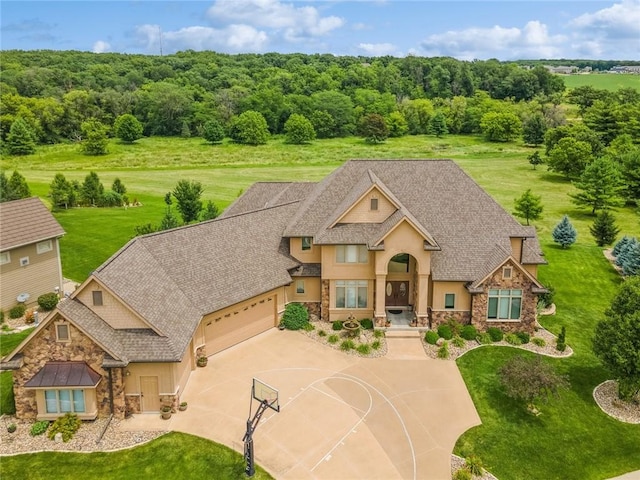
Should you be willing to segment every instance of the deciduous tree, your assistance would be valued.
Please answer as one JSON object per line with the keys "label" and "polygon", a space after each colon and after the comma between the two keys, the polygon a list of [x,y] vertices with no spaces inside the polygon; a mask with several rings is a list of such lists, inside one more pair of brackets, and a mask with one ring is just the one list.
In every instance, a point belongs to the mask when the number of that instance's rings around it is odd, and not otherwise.
{"label": "deciduous tree", "polygon": [[544,161],[537,150],[531,154],[527,157],[529,162],[533,167],[534,171],[536,168],[536,166],[544,163]]}
{"label": "deciduous tree", "polygon": [[312,123],[305,116],[295,113],[290,115],[285,123],[284,128],[287,143],[294,144],[303,144],[308,143],[315,139],[316,133]]}
{"label": "deciduous tree", "polygon": [[203,190],[201,183],[196,181],[180,180],[177,184],[172,193],[177,202],[177,207],[185,224],[192,222],[198,219],[198,215],[202,209],[202,201],[200,200]]}
{"label": "deciduous tree", "polygon": [[401,137],[407,134],[408,130],[408,125],[403,113],[396,111],[389,114],[385,119],[389,130],[389,137]]}
{"label": "deciduous tree", "polygon": [[540,113],[534,113],[523,122],[523,139],[525,144],[538,146],[544,143],[544,138],[547,128],[546,122],[544,116]]}
{"label": "deciduous tree", "polygon": [[254,111],[247,111],[232,120],[230,130],[230,135],[232,139],[238,143],[252,145],[266,144],[270,136],[267,123],[261,113]]}
{"label": "deciduous tree", "polygon": [[543,208],[541,201],[541,197],[533,194],[529,188],[523,195],[515,200],[515,210],[514,214],[526,220],[528,226],[531,220],[536,220],[540,218]]}
{"label": "deciduous tree", "polygon": [[223,126],[216,119],[211,119],[206,122],[203,127],[202,134],[204,139],[208,142],[212,144],[219,143],[224,139],[225,134]]}
{"label": "deciduous tree", "polygon": [[629,279],[622,283],[610,306],[605,313],[605,318],[596,325],[593,347],[594,352],[611,372],[618,382],[620,398],[629,400],[640,391],[640,277]]}
{"label": "deciduous tree", "polygon": [[126,143],[132,143],[143,136],[143,125],[136,117],[131,114],[124,114],[117,117],[117,118],[114,124],[114,132],[116,136]]}
{"label": "deciduous tree", "polygon": [[522,132],[522,122],[515,114],[506,112],[504,113],[491,111],[482,116],[480,124],[481,130],[486,139],[493,142],[507,142],[519,136]]}
{"label": "deciduous tree", "polygon": [[530,357],[514,356],[503,365],[499,372],[500,382],[504,388],[507,396],[526,403],[528,409],[532,410],[536,408],[535,402],[547,401],[549,397],[559,395],[560,390],[569,388],[569,383],[567,378],[556,373],[554,369],[550,364],[543,362],[540,356]]}
{"label": "deciduous tree", "polygon": [[81,124],[82,136],[81,150],[88,155],[103,155],[107,153],[107,147],[108,143],[107,134],[107,127],[95,119],[91,119]]}
{"label": "deciduous tree", "polygon": [[360,136],[364,137],[366,142],[373,144],[383,143],[388,138],[389,134],[388,128],[384,119],[381,115],[373,113],[366,115],[360,120],[359,131]]}
{"label": "deciduous tree", "polygon": [[592,160],[591,146],[586,142],[578,140],[572,137],[566,137],[559,140],[550,152],[549,155],[548,165],[551,170],[561,173],[570,178],[577,178],[583,173],[585,168]]}

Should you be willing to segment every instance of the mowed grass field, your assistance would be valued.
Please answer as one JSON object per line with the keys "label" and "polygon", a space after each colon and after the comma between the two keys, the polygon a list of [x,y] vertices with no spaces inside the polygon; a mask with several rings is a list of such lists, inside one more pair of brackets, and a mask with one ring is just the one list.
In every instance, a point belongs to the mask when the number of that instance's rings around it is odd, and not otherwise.
{"label": "mowed grass field", "polygon": [[[110,154],[103,157],[85,157],[72,145],[42,147],[35,156],[2,159],[2,169],[17,169],[26,177],[34,193],[46,198],[48,186],[56,172],[63,172],[68,178],[81,181],[91,169],[97,172],[107,189],[116,176],[126,184],[131,199],[138,198],[144,206],[126,209],[79,208],[55,213],[67,233],[62,242],[64,275],[80,281],[132,237],[135,225],[159,222],[164,210],[163,196],[182,178],[201,181],[205,189],[204,198],[224,207],[255,181],[318,181],[350,158],[452,158],[508,211],[513,211],[514,200],[529,188],[543,199],[543,218],[534,222],[549,265],[540,268],[539,276],[543,283],[555,285],[558,311],[554,317],[540,318],[544,326],[556,334],[564,324],[567,329],[567,342],[576,352],[570,359],[545,359],[571,380],[571,389],[542,407],[543,415],[534,418],[527,414],[525,408],[506,397],[498,385],[497,371],[510,356],[527,354],[513,348],[485,347],[471,352],[457,361],[483,423],[460,437],[455,452],[464,455],[475,452],[500,479],[602,479],[640,468],[640,425],[626,425],[603,414],[592,400],[593,387],[610,377],[590,350],[594,327],[611,300],[621,279],[608,263],[588,232],[593,217],[570,202],[571,183],[540,165],[535,171],[525,159],[533,150],[518,143],[490,144],[475,136],[446,136],[440,139],[422,136],[388,140],[386,144],[371,147],[358,138],[324,140],[305,146],[286,145],[277,137],[264,146],[250,147],[228,144],[210,146],[197,139],[146,138],[129,147],[112,141]],[[565,251],[553,243],[550,231],[566,213],[578,231],[578,243]],[[640,236],[640,216],[627,206],[614,212],[623,234]]]}
{"label": "mowed grass field", "polygon": [[570,89],[583,86],[591,86],[597,89],[601,89],[613,91],[623,88],[634,88],[640,91],[640,75],[603,73],[595,73],[591,74],[560,75],[564,81],[567,88]]}

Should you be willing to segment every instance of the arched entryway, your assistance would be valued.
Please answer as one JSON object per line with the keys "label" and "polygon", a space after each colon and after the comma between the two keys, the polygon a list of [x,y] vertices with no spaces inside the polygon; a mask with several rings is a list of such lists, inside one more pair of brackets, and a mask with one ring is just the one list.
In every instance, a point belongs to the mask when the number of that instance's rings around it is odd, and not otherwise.
{"label": "arched entryway", "polygon": [[415,258],[411,255],[407,253],[400,253],[393,256],[389,261],[387,265],[387,273],[385,285],[385,307],[387,318],[392,323],[411,323],[413,315],[413,308],[415,304],[415,294],[417,263]]}

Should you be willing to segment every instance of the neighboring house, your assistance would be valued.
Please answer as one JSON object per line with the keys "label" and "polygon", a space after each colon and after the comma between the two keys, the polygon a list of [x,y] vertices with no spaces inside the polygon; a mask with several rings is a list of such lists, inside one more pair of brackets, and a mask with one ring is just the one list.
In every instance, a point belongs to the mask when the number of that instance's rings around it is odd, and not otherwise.
{"label": "neighboring house", "polygon": [[121,417],[126,412],[157,412],[163,404],[177,404],[199,356],[209,356],[276,326],[287,303],[303,302],[313,314],[330,321],[354,316],[375,319],[376,327],[384,326],[389,309],[409,311],[419,329],[433,328],[451,318],[483,328],[493,325],[509,330],[534,331],[538,294],[547,290],[536,280],[537,266],[544,263],[534,229],[520,225],[451,160],[359,160],[346,163],[320,182],[255,183],[218,219],[139,237],[128,243],[99,268],[0,363],[0,368],[13,370],[17,416],[24,418],[53,418],[69,410],[88,418],[111,413]]}
{"label": "neighboring house", "polygon": [[6,312],[20,302],[29,305],[34,305],[41,294],[62,291],[63,285],[60,257],[59,240],[65,233],[60,225],[38,197],[24,199],[0,203],[0,309]]}

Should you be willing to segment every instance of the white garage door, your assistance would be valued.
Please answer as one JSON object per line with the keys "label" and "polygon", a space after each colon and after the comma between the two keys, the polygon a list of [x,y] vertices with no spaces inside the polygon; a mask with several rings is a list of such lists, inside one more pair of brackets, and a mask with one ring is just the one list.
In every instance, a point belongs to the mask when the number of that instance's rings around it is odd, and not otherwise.
{"label": "white garage door", "polygon": [[[205,326],[205,332],[206,350],[208,355],[213,354],[225,349],[263,332],[275,326],[275,297],[270,297],[261,301],[251,302],[238,308],[238,310],[233,310],[222,316],[216,321],[215,319]],[[248,307],[245,311],[244,307]]]}

